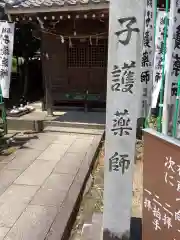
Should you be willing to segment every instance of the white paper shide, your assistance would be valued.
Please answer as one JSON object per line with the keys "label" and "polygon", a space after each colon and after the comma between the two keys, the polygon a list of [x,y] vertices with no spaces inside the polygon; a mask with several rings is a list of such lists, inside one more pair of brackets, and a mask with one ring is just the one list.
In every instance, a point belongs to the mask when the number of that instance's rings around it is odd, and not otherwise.
{"label": "white paper shide", "polygon": [[4,22],[0,22],[0,82],[2,94],[4,98],[9,98],[9,92],[11,75],[12,63],[13,48],[14,38],[14,23]]}

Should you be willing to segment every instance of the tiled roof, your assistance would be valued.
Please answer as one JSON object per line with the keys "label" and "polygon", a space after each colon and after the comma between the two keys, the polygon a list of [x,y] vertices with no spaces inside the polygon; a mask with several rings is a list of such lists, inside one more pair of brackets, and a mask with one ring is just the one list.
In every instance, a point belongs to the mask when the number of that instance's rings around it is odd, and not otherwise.
{"label": "tiled roof", "polygon": [[[48,7],[62,7],[75,6],[79,6],[79,7],[83,6],[87,6],[91,4],[92,7],[92,4],[98,4],[107,3],[110,1],[108,0],[25,0],[23,1],[23,0],[18,2],[21,2],[16,5],[12,4],[14,5],[13,8],[31,8]],[[13,0],[10,0],[9,2],[9,6],[10,4],[12,7],[11,2]]]}

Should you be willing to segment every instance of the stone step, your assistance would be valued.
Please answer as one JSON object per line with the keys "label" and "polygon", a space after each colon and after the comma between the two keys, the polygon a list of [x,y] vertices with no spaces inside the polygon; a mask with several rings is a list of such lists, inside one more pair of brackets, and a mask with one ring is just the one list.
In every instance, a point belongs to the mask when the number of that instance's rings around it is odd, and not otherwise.
{"label": "stone step", "polygon": [[79,128],[90,129],[97,129],[104,130],[105,128],[105,124],[100,124],[90,123],[86,123],[70,122],[64,122],[53,120],[54,121],[49,120],[45,120],[44,123],[44,127],[50,126],[67,127]]}
{"label": "stone step", "polygon": [[56,132],[69,133],[84,134],[102,135],[104,131],[105,130],[95,129],[86,129],[82,128],[70,127],[65,127],[53,126],[49,126],[45,128],[44,131],[45,132]]}

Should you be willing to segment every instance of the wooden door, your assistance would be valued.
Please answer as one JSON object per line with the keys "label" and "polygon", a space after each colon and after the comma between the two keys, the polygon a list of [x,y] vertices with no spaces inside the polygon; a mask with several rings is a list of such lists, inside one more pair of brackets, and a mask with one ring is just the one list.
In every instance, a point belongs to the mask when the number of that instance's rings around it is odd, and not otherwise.
{"label": "wooden door", "polygon": [[88,39],[83,42],[79,40],[73,41],[73,47],[68,47],[67,52],[68,52],[67,56],[68,78],[68,85],[69,91],[75,91],[83,93],[87,91],[91,94],[106,94],[106,86],[107,64],[107,39],[99,40],[94,39],[90,42]]}

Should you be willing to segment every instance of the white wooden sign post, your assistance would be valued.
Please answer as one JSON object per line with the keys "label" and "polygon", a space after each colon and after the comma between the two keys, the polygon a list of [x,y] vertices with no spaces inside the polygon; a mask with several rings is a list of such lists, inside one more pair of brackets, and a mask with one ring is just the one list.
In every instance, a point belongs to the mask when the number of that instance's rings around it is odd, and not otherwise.
{"label": "white wooden sign post", "polygon": [[145,0],[111,0],[110,5],[109,38],[107,94],[106,127],[105,163],[105,178],[104,201],[103,230],[103,240],[120,239],[129,239],[130,222],[131,216],[132,194],[132,180],[134,160],[136,136],[136,128],[138,113],[140,102],[140,63],[144,20],[144,6]]}
{"label": "white wooden sign post", "polygon": [[171,3],[170,15],[169,24],[169,36],[167,44],[168,45],[167,52],[168,56],[166,77],[165,86],[164,98],[163,111],[163,118],[162,127],[163,133],[167,135],[168,133],[168,127],[169,121],[173,120],[170,118],[169,120],[169,114],[170,106],[174,106],[175,104],[176,97],[177,93],[177,89],[178,77],[180,73],[180,11],[179,13],[180,5],[180,0],[172,0]]}
{"label": "white wooden sign post", "polygon": [[4,98],[9,98],[9,92],[11,75],[12,63],[13,48],[14,40],[14,27],[15,25],[16,24],[3,21],[0,21],[0,83],[2,94]]}
{"label": "white wooden sign post", "polygon": [[[158,11],[157,16],[156,27],[156,31],[155,50],[154,60],[153,79],[153,86],[152,97],[151,108],[156,108],[158,100],[158,98],[161,86],[162,79],[163,61],[162,62],[163,58],[164,38],[165,22],[166,12],[164,11]],[[166,53],[165,59],[167,62],[167,55]],[[166,43],[166,50],[167,48],[167,41]],[[165,73],[166,71],[166,64],[165,66]],[[167,35],[167,40],[168,38],[168,33]]]}
{"label": "white wooden sign post", "polygon": [[147,117],[148,113],[151,103],[151,99],[153,83],[153,71],[154,51],[154,17],[155,1],[152,1],[146,0],[145,21],[143,41],[142,57],[141,62],[141,74],[142,94],[142,111],[141,116],[143,117]]}

